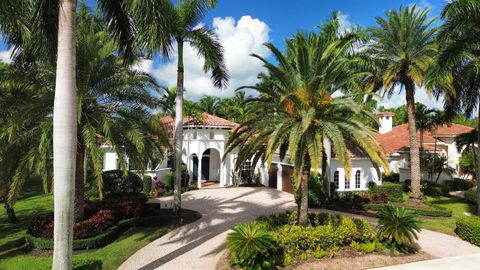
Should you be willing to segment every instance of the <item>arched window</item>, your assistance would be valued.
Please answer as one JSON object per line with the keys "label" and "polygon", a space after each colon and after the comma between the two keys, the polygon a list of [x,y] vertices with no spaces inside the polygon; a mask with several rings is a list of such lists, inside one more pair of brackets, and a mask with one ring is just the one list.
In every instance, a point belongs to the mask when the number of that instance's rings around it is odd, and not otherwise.
{"label": "arched window", "polygon": [[357,170],[355,174],[355,189],[360,189],[361,187],[361,171],[359,170]]}
{"label": "arched window", "polygon": [[197,138],[197,132],[194,132],[192,136],[192,139],[196,140]]}
{"label": "arched window", "polygon": [[349,190],[350,188],[350,178],[349,180],[346,176],[345,178],[344,182],[345,180],[345,184],[344,187],[345,185],[345,190]]}
{"label": "arched window", "polygon": [[339,188],[339,171],[335,171],[334,174],[333,178],[334,178],[335,189],[338,190]]}
{"label": "arched window", "polygon": [[214,139],[214,132],[213,131],[209,133],[209,139]]}

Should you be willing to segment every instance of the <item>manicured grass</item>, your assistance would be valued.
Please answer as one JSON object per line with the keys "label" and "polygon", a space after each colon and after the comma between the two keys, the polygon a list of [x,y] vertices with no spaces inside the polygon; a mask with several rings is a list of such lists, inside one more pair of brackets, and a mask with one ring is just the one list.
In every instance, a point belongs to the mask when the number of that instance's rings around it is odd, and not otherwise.
{"label": "manicured grass", "polygon": [[464,212],[474,212],[476,207],[472,204],[469,204],[462,200],[458,198],[452,197],[430,197],[426,196],[426,200],[433,204],[441,206],[447,209],[452,210],[452,217],[438,217],[432,218],[424,217],[420,217],[421,227],[427,229],[448,234],[455,235],[455,222],[456,218],[460,216],[464,216]]}
{"label": "manicured grass", "polygon": [[[51,251],[26,250],[25,246],[24,235],[27,227],[33,217],[53,211],[53,195],[36,195],[31,197],[19,200],[15,206],[16,213],[19,220],[18,224],[9,224],[7,221],[5,208],[1,207],[0,212],[0,269],[18,270],[29,269],[51,269]],[[75,253],[74,257],[83,259],[100,260],[103,264],[103,269],[117,269],[119,265],[136,251],[147,244],[174,229],[174,226],[167,226],[158,224],[158,227],[143,227],[133,228],[124,233],[120,238],[105,247],[89,251],[80,251]]]}

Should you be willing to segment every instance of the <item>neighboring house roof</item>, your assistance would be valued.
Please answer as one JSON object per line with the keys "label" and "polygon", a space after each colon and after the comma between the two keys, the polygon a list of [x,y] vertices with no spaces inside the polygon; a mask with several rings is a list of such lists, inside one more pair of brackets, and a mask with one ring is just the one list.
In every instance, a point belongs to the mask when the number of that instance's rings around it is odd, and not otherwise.
{"label": "neighboring house roof", "polygon": [[[234,128],[239,126],[239,124],[219,117],[210,114],[205,112],[206,113],[202,113],[200,117],[196,118],[191,117],[187,116],[183,118],[183,122],[184,128],[189,127],[195,126],[200,127],[217,127],[230,128]],[[173,138],[174,128],[174,119],[170,116],[167,116],[160,118],[160,122],[164,127],[167,134],[169,138]]]}
{"label": "neighboring house roof", "polygon": [[[399,152],[409,151],[410,147],[408,129],[408,124],[404,124],[393,127],[391,131],[383,134],[375,132],[374,135],[383,149],[385,154],[389,156]],[[434,147],[430,144],[435,144],[435,136],[437,138],[437,142],[442,141],[437,137],[447,136],[457,136],[471,131],[473,128],[459,124],[454,124],[450,125],[443,125],[439,127],[431,132],[425,132],[423,137],[424,143],[424,151],[434,151]],[[350,157],[366,157],[359,149],[349,146],[348,149]],[[420,145],[420,132],[417,130],[417,136],[418,142]],[[331,157],[335,157],[334,152]]]}
{"label": "neighboring house roof", "polygon": [[437,136],[447,135],[448,136],[457,136],[461,134],[467,133],[473,130],[474,130],[474,128],[459,124],[452,124],[450,125],[442,125],[432,132],[432,135],[436,137]]}

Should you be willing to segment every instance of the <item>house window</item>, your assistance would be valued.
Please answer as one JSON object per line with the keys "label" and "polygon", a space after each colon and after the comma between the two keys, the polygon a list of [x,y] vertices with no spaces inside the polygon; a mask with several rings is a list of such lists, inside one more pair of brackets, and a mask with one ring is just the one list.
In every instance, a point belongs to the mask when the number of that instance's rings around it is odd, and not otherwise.
{"label": "house window", "polygon": [[246,161],[242,166],[242,170],[244,171],[248,171],[251,170],[251,163],[250,161]]}
{"label": "house window", "polygon": [[192,136],[192,137],[195,141],[197,138],[197,132],[194,132]]}
{"label": "house window", "polygon": [[386,120],[389,120],[389,116],[386,116]]}
{"label": "house window", "polygon": [[334,180],[335,188],[337,191],[339,188],[339,171],[335,171],[334,174],[334,178],[333,176]]}
{"label": "house window", "polygon": [[214,139],[214,132],[213,131],[209,133],[209,139]]}
{"label": "house window", "polygon": [[355,174],[355,189],[360,189],[361,183],[361,171],[359,170],[357,170]]}
{"label": "house window", "polygon": [[344,182],[345,180],[345,190],[351,189],[350,188],[350,180],[349,178],[348,180],[346,176]]}

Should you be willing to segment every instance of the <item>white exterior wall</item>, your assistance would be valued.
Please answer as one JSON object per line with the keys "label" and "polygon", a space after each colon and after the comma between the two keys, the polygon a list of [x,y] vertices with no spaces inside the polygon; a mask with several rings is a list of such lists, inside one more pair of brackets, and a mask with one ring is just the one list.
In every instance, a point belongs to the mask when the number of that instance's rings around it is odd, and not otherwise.
{"label": "white exterior wall", "polygon": [[103,171],[116,170],[118,169],[118,160],[117,155],[113,148],[112,148],[108,146],[102,146],[101,148],[105,149],[104,150],[103,170]]}
{"label": "white exterior wall", "polygon": [[[379,185],[381,181],[380,177],[369,159],[364,158],[352,159],[352,167],[351,174],[348,178],[350,181],[350,189],[346,190],[345,187],[345,171],[343,167],[339,163],[338,159],[335,158],[330,160],[330,171],[329,178],[332,183],[334,182],[334,175],[335,171],[339,171],[339,186],[338,191],[348,191],[363,190],[367,190],[367,182],[372,181]],[[360,188],[358,189],[355,188],[355,174],[358,169],[361,173],[360,184]]]}

